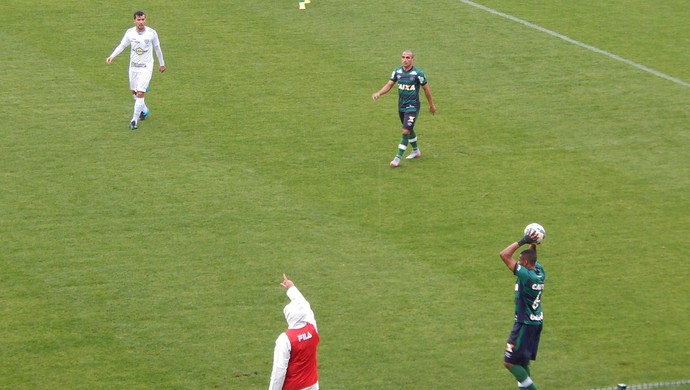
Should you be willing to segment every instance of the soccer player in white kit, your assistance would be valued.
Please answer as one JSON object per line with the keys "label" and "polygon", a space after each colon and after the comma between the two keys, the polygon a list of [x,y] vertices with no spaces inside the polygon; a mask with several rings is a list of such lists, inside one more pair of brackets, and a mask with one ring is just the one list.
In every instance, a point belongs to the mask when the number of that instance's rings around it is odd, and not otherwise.
{"label": "soccer player in white kit", "polygon": [[299,0],[299,9],[302,10],[306,9],[306,7],[305,5],[310,3],[312,1],[308,0]]}
{"label": "soccer player in white kit", "polygon": [[126,31],[120,43],[106,59],[107,64],[111,64],[114,58],[122,52],[126,47],[131,46],[129,72],[129,82],[134,98],[134,105],[133,114],[130,124],[130,130],[138,129],[138,121],[143,120],[148,116],[149,110],[145,103],[145,95],[152,76],[154,63],[153,54],[154,50],[158,60],[160,72],[164,72],[166,68],[157,32],[153,29],[146,26],[146,16],[143,11],[136,11],[133,16],[135,26]]}

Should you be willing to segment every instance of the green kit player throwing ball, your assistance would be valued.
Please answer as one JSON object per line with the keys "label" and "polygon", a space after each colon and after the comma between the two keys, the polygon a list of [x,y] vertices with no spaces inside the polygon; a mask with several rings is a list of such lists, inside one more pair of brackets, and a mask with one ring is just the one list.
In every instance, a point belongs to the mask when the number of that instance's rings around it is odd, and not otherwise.
{"label": "green kit player throwing ball", "polygon": [[[507,342],[504,357],[504,365],[517,380],[519,389],[538,390],[531,378],[529,365],[530,361],[536,359],[542,326],[543,318],[541,303],[542,294],[546,277],[544,270],[537,260],[536,246],[538,235],[534,232],[529,232],[520,240],[511,244],[501,251],[499,255],[503,262],[517,277],[515,288],[515,321]],[[521,251],[517,262],[512,257],[516,250],[525,244],[529,244],[529,249]]]}
{"label": "green kit player throwing ball", "polygon": [[389,165],[394,168],[399,166],[402,157],[409,143],[413,149],[406,158],[413,159],[421,157],[421,153],[417,144],[417,138],[414,128],[420,109],[419,89],[423,89],[429,106],[429,110],[433,115],[436,111],[431,92],[425,75],[423,71],[413,65],[414,61],[414,55],[411,51],[407,50],[402,53],[401,62],[401,66],[396,67],[393,71],[387,83],[378,91],[371,95],[374,102],[382,95],[386,94],[393,86],[397,81],[399,94],[399,114],[402,125],[402,135],[395,158],[391,161]]}

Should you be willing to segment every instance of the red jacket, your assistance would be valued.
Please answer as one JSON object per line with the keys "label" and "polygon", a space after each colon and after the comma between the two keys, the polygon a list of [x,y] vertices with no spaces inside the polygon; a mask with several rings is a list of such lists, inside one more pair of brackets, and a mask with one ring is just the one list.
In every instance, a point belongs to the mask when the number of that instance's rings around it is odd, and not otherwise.
{"label": "red jacket", "polygon": [[291,344],[290,358],[283,387],[283,390],[300,390],[315,384],[318,381],[316,352],[319,341],[319,336],[313,324],[307,323],[304,327],[296,329],[289,329],[285,331]]}

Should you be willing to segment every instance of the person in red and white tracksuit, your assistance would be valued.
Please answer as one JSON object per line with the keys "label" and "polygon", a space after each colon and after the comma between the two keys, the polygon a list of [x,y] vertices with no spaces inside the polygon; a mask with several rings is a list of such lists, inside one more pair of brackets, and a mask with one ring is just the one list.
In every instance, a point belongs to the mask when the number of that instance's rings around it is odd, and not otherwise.
{"label": "person in red and white tracksuit", "polygon": [[281,286],[286,289],[286,293],[291,302],[285,306],[283,311],[288,325],[287,330],[279,335],[275,344],[272,372],[269,385],[269,390],[319,390],[316,353],[319,337],[315,317],[309,303],[293,283],[283,273],[283,279]]}

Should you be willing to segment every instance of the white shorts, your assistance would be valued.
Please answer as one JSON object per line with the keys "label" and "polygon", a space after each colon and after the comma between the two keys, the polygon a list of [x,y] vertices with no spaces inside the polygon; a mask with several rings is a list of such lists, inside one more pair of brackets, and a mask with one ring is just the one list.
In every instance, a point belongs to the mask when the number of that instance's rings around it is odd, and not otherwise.
{"label": "white shorts", "polygon": [[140,70],[134,71],[130,68],[129,74],[129,78],[130,88],[132,91],[145,92],[147,91],[150,81],[152,77],[152,70]]}

